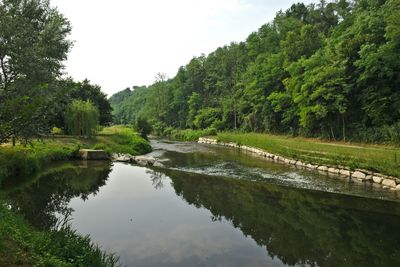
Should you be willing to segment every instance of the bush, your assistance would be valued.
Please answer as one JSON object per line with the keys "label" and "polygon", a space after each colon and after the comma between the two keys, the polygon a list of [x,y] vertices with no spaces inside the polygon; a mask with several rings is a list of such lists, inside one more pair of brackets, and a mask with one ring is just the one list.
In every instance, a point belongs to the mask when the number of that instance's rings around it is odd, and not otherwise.
{"label": "bush", "polygon": [[108,151],[118,153],[128,153],[134,155],[149,153],[152,149],[150,145],[147,140],[142,137],[132,129],[126,127],[118,126],[111,127],[105,128],[103,132],[107,133],[109,137],[105,139],[101,139],[102,143],[106,144],[109,149]]}
{"label": "bush", "polygon": [[163,136],[164,130],[165,130],[167,126],[166,127],[165,123],[157,121],[155,121],[151,124],[153,125],[152,129],[153,127],[153,133],[158,136]]}
{"label": "bush", "polygon": [[151,125],[146,118],[140,117],[138,117],[135,122],[134,124],[134,128],[143,138],[147,139],[147,135],[151,133],[152,129],[152,127]]}
{"label": "bush", "polygon": [[352,141],[367,143],[383,143],[396,145],[400,145],[400,122],[399,122],[392,125],[374,128],[357,127],[351,131]]}
{"label": "bush", "polygon": [[51,134],[54,135],[59,135],[63,134],[63,133],[62,129],[61,129],[57,127],[53,127],[51,131]]}
{"label": "bush", "polygon": [[78,145],[65,145],[61,146],[57,144],[46,144],[38,142],[29,147],[0,147],[0,181],[4,180],[5,178],[12,177],[16,179],[33,174],[43,168],[48,163],[52,161],[65,160],[75,156],[78,153],[79,147]]}
{"label": "bush", "polygon": [[193,122],[195,127],[199,129],[205,129],[209,127],[211,127],[211,125],[217,121],[221,122],[222,124],[221,118],[222,120],[222,113],[220,109],[216,108],[205,108],[207,109],[202,109],[199,114],[195,117],[194,122]]}
{"label": "bush", "polygon": [[196,141],[201,137],[205,136],[216,135],[218,131],[214,128],[207,128],[209,129],[201,130],[194,130],[190,129],[182,130],[173,130],[171,133],[168,137],[172,139],[184,141]]}

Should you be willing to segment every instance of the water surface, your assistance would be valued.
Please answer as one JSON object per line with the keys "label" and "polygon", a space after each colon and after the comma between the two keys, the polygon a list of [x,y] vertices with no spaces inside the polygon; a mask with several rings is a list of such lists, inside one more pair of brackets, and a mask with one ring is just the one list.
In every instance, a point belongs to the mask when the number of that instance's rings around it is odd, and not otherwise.
{"label": "water surface", "polygon": [[167,168],[148,168],[116,163],[112,164],[101,162],[69,162],[52,166],[43,173],[20,182],[5,185],[5,191],[13,206],[26,216],[38,228],[51,228],[59,217],[71,215],[73,227],[83,234],[90,234],[93,240],[106,250],[118,254],[123,265],[132,266],[400,266],[400,230],[400,204],[397,194],[367,185],[354,183],[308,171],[298,170],[241,153],[237,150],[196,144],[158,141],[153,141],[154,152],[150,154],[161,159]]}

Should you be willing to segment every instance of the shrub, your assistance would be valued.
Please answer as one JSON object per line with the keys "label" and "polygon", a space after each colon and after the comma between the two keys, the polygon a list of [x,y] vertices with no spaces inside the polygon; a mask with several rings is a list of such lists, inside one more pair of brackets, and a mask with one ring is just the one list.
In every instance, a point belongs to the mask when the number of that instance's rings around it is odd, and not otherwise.
{"label": "shrub", "polygon": [[143,138],[147,139],[147,135],[151,133],[152,129],[152,127],[151,125],[146,118],[140,117],[138,117],[135,122],[134,124],[134,128]]}
{"label": "shrub", "polygon": [[62,129],[61,129],[57,127],[53,127],[51,131],[51,134],[54,135],[59,135],[63,134],[63,133]]}
{"label": "shrub", "polygon": [[199,129],[205,129],[209,127],[214,123],[217,121],[223,122],[221,121],[222,117],[222,113],[220,109],[216,108],[205,108],[207,109],[202,109],[199,114],[195,117],[194,122],[193,122],[195,127]]}

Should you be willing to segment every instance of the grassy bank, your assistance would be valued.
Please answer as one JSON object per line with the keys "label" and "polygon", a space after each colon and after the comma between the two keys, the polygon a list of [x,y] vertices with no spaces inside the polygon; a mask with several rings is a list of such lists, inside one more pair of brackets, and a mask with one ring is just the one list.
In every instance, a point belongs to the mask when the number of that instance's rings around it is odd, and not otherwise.
{"label": "grassy bank", "polygon": [[393,147],[365,145],[363,144],[352,144],[325,142],[316,139],[294,138],[283,136],[278,136],[265,134],[247,133],[225,133],[218,133],[218,140],[225,142],[233,142],[244,145],[260,148],[274,154],[307,162],[338,166],[348,166],[352,168],[362,168],[378,172],[389,175],[400,177],[400,149]]}
{"label": "grassy bank", "polygon": [[80,148],[103,149],[108,153],[129,153],[135,155],[144,154],[151,151],[151,147],[148,142],[131,129],[126,127],[118,126],[104,128],[95,138],[80,138],[69,136],[55,136],[51,138],[45,138],[42,142],[36,141],[25,147],[18,145],[14,147],[7,145],[0,146],[0,182],[7,177],[25,176],[30,175],[42,169],[47,164],[52,161],[65,160],[76,157]]}
{"label": "grassy bank", "polygon": [[0,266],[72,266],[118,266],[118,259],[113,254],[108,255],[103,252],[95,245],[90,241],[89,237],[83,237],[79,235],[67,225],[62,226],[59,230],[43,231],[39,231],[30,226],[20,215],[16,214],[8,209],[5,201],[0,198]]}

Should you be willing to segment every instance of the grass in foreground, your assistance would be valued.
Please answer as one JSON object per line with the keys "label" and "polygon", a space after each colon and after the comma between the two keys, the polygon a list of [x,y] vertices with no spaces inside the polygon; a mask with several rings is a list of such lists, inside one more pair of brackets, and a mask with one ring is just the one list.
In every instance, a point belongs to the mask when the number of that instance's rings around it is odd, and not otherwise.
{"label": "grass in foreground", "polygon": [[112,254],[105,254],[98,246],[93,244],[88,236],[83,237],[79,235],[66,224],[57,229],[46,231],[39,231],[30,226],[20,215],[16,214],[8,209],[4,201],[0,199],[0,266],[58,266],[62,267],[77,266],[119,266],[119,259]]}
{"label": "grass in foreground", "polygon": [[224,132],[218,134],[218,140],[225,142],[233,142],[244,145],[260,148],[272,153],[310,163],[315,163],[336,166],[347,166],[353,168],[362,168],[393,176],[400,177],[400,149],[392,147],[366,145],[360,144],[351,145],[340,143],[329,143],[314,139],[308,139],[299,137],[295,138],[290,137],[265,134],[249,133],[232,133]]}

